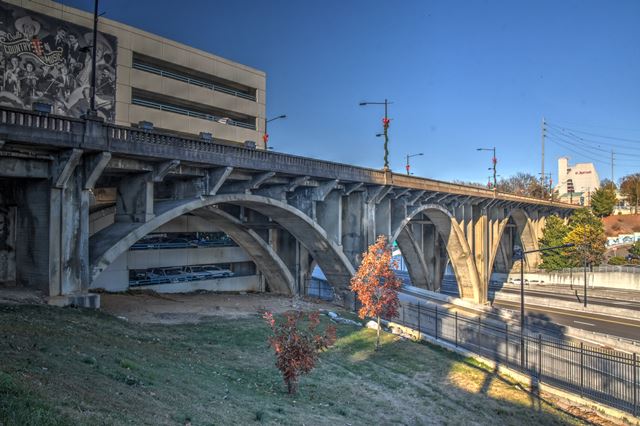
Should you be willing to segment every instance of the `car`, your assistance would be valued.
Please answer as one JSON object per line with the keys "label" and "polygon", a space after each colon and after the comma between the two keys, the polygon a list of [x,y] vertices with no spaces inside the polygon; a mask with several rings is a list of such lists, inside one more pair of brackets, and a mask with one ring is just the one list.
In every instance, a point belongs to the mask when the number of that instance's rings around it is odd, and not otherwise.
{"label": "car", "polygon": [[157,245],[162,243],[162,238],[158,237],[154,237],[150,238],[145,238],[140,240],[132,245],[131,248],[133,250],[137,250],[154,249],[158,247],[159,246]]}
{"label": "car", "polygon": [[[516,279],[511,279],[510,278],[509,283],[516,284],[521,284],[521,279],[519,278],[514,278]],[[529,284],[529,280],[528,279],[524,279],[524,284],[527,285]]]}
{"label": "car", "polygon": [[229,277],[234,275],[233,272],[227,269],[221,268],[215,265],[199,265],[195,266],[186,267],[185,271],[189,270],[193,275],[203,277],[199,279],[220,278]]}
{"label": "car", "polygon": [[174,238],[165,241],[160,245],[164,248],[194,248],[198,245],[184,238]]}

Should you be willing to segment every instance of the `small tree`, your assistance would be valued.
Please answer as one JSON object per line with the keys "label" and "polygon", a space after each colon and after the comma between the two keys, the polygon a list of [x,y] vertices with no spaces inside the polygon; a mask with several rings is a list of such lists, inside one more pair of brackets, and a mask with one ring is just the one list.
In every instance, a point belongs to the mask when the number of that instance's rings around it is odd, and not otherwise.
{"label": "small tree", "polygon": [[640,240],[639,240],[635,242],[634,243],[629,249],[628,252],[633,255],[638,256],[640,256]]}
{"label": "small tree", "polygon": [[327,326],[323,334],[316,334],[316,330],[320,322],[318,312],[309,313],[307,317],[308,325],[305,329],[299,327],[299,322],[305,315],[300,311],[295,311],[284,314],[285,321],[279,324],[274,318],[272,312],[265,312],[263,317],[275,334],[268,339],[276,354],[276,366],[281,372],[289,394],[297,392],[297,385],[299,377],[303,374],[308,373],[315,367],[319,352],[331,346],[336,341],[336,329],[334,325]]}
{"label": "small tree", "polygon": [[375,350],[379,350],[381,316],[393,317],[397,314],[399,303],[397,292],[401,288],[402,282],[395,274],[393,268],[398,266],[392,257],[392,252],[385,236],[381,235],[368,249],[363,255],[363,259],[357,272],[351,280],[351,290],[357,294],[357,298],[362,304],[358,312],[359,317],[363,319],[368,316],[376,318],[377,324],[377,334]]}
{"label": "small tree", "polygon": [[584,261],[592,265],[596,264],[600,264],[603,260],[606,249],[606,236],[604,230],[604,226],[601,220],[593,215],[589,209],[584,208],[575,211],[569,220],[569,231],[567,235],[564,239],[564,243],[573,243],[575,246],[572,256],[574,266],[578,266]]}
{"label": "small tree", "polygon": [[[546,219],[542,237],[539,241],[540,247],[550,247],[562,245],[569,231],[568,227],[561,218],[555,215],[551,215]],[[539,267],[546,270],[556,270],[571,266],[570,260],[565,253],[556,250],[541,252],[542,261]]]}
{"label": "small tree", "polygon": [[611,215],[615,206],[617,199],[615,188],[609,185],[605,186],[602,186],[594,192],[591,198],[591,207],[594,215],[598,217],[603,217]]}

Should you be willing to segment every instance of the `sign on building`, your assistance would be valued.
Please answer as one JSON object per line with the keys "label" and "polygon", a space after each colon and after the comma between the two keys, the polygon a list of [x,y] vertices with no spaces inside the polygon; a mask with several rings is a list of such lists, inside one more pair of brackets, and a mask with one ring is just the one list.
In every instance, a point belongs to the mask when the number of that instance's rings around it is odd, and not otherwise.
{"label": "sign on building", "polygon": [[[81,117],[88,111],[90,104],[90,92],[92,65],[92,29],[73,24],[19,7],[0,2],[0,105],[30,110],[35,102],[51,104],[53,113],[73,117]],[[108,121],[115,121],[116,64],[117,39],[111,35],[99,33],[96,45],[96,107],[99,115]]]}

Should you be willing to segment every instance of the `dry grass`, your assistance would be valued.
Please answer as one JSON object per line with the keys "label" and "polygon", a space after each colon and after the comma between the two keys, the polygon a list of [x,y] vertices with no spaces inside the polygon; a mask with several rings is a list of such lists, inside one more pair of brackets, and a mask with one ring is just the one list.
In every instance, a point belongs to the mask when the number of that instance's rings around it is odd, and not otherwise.
{"label": "dry grass", "polygon": [[348,326],[339,326],[339,339],[334,347],[322,355],[318,368],[302,379],[299,395],[287,396],[266,341],[269,328],[256,316],[231,320],[218,318],[197,324],[133,324],[99,312],[31,306],[0,306],[0,424],[191,424],[195,425],[250,424],[372,425],[387,424],[531,425],[580,424],[579,420],[534,397],[480,365],[438,348],[401,339],[385,333],[380,351],[372,351],[375,335],[374,331]]}

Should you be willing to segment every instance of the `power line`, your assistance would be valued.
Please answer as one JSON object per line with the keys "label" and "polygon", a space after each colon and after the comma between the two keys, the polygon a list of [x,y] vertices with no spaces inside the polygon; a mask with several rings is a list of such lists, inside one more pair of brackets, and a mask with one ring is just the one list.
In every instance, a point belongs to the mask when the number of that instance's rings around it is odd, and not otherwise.
{"label": "power line", "polygon": [[612,136],[598,134],[584,131],[576,129],[568,128],[556,125],[556,127],[570,131],[577,133],[585,134],[590,136],[602,138],[615,140],[628,142],[639,143],[640,143],[640,139],[635,139],[623,138]]}
{"label": "power line", "polygon": [[[565,142],[578,148],[587,150],[596,155],[600,155],[599,152],[607,153],[608,155],[611,151],[611,149],[605,149],[598,147],[588,146],[584,146],[579,144],[574,140],[570,140],[566,139],[567,136],[555,133],[550,133],[551,137],[555,137]],[[618,150],[616,152],[624,155],[628,157],[640,158],[640,153],[633,153],[625,152]],[[593,152],[597,150],[598,152]]]}

